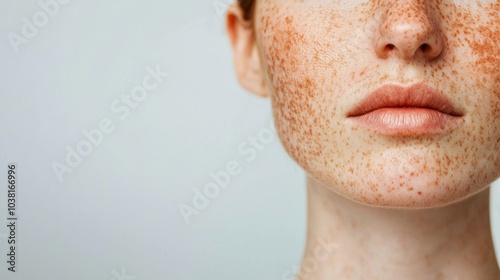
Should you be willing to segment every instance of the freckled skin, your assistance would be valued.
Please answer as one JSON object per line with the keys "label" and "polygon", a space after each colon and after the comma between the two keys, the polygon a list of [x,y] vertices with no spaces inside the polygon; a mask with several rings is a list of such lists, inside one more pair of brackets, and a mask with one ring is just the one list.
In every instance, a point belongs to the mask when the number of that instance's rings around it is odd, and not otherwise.
{"label": "freckled skin", "polygon": [[[500,280],[500,271],[493,248],[490,224],[488,185],[500,175],[498,152],[500,140],[500,0],[258,0],[254,15],[253,28],[267,90],[271,97],[276,127],[285,149],[308,173],[308,209],[307,240],[302,265],[296,279],[440,280],[444,279],[461,280],[465,279]],[[348,112],[369,93],[387,83],[404,85],[424,82],[443,92],[462,114],[460,125],[435,136],[382,136],[352,125],[347,118]],[[332,242],[339,245],[322,260],[318,260],[317,249]],[[240,42],[248,43],[243,35]],[[239,58],[247,56],[239,52]]]}
{"label": "freckled skin", "polygon": [[[255,19],[256,38],[272,102],[275,122],[280,139],[290,156],[303,167],[310,176],[331,190],[349,199],[365,204],[380,206],[414,208],[443,206],[463,200],[483,190],[500,175],[500,62],[500,1],[447,1],[443,0],[397,1],[326,1],[259,0],[256,8]],[[346,121],[346,113],[370,92],[387,83],[406,85],[423,81],[445,93],[452,103],[464,113],[462,126],[436,136],[402,137],[380,136],[349,125]],[[404,28],[406,23],[410,23],[412,28]]]}

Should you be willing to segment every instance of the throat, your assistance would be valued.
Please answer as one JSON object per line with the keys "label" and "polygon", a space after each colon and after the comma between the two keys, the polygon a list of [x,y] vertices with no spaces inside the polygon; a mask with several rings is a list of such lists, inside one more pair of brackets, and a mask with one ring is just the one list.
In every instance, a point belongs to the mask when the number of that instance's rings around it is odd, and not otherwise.
{"label": "throat", "polygon": [[297,275],[297,279],[401,279],[401,275],[405,275],[405,279],[471,279],[500,280],[500,272],[494,251],[490,225],[489,206],[489,188],[462,201],[444,207],[425,209],[389,209],[364,205],[347,199],[335,193],[315,180],[308,178],[308,224],[306,246],[300,271]]}

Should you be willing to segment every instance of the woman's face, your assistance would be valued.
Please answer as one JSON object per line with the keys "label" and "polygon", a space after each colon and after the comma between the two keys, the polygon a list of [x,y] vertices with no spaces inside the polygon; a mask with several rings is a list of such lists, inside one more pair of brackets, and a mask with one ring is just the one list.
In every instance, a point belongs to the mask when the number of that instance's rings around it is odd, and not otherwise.
{"label": "woman's face", "polygon": [[275,122],[281,141],[291,157],[303,167],[312,178],[345,197],[366,204],[397,207],[422,207],[441,206],[461,200],[482,190],[500,175],[500,4],[500,0],[363,0],[258,0],[254,16],[256,42],[267,90],[272,100]]}

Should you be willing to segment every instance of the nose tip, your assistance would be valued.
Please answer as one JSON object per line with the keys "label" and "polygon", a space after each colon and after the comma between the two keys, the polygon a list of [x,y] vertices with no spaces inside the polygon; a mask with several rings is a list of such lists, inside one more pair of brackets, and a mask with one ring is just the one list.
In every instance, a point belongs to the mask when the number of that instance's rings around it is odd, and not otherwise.
{"label": "nose tip", "polygon": [[418,57],[422,57],[427,60],[432,60],[438,57],[443,51],[443,41],[427,9],[423,3],[422,5],[415,5],[408,7],[393,7],[382,20],[380,24],[380,28],[375,43],[376,53],[380,58],[397,57],[406,60],[411,60]]}

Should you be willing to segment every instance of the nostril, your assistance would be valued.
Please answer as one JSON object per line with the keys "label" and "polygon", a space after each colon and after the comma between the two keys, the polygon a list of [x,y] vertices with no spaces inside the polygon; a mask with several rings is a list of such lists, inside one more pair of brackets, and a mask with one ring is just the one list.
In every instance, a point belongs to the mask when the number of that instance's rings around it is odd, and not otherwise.
{"label": "nostril", "polygon": [[428,52],[431,48],[431,46],[429,44],[425,43],[420,46],[420,50],[423,52]]}
{"label": "nostril", "polygon": [[386,51],[390,51],[394,49],[395,49],[395,45],[391,44],[387,44],[385,47]]}

